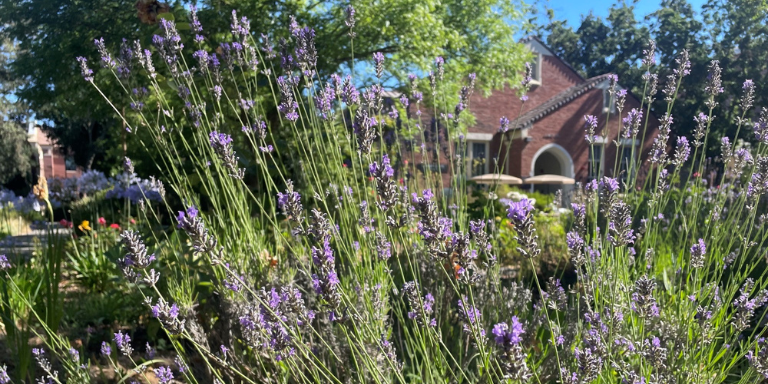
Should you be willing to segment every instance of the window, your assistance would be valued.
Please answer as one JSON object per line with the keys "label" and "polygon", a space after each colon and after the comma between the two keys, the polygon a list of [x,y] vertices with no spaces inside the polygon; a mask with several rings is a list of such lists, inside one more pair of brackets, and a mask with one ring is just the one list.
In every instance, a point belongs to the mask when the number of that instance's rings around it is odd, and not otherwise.
{"label": "window", "polygon": [[635,171],[634,167],[635,167],[632,150],[634,148],[630,145],[623,145],[620,149],[621,153],[620,170],[619,180],[626,181],[631,178],[632,178]]}
{"label": "window", "polygon": [[66,171],[73,171],[77,170],[77,166],[75,162],[73,157],[69,156],[66,156],[65,159],[65,167]]}
{"label": "window", "polygon": [[537,85],[541,85],[541,67],[542,55],[534,52],[534,58],[530,63],[532,71],[531,72],[531,77],[532,79],[531,84]]}
{"label": "window", "polygon": [[47,146],[46,146],[42,147],[42,148],[44,156],[51,156],[52,154],[52,148]]}
{"label": "window", "polygon": [[470,177],[486,174],[488,173],[488,151],[488,142],[481,142],[471,141],[467,143],[467,150],[465,154],[467,174]]}
{"label": "window", "polygon": [[603,154],[603,146],[596,144],[590,147],[589,152],[588,174],[588,178],[591,180],[599,178],[601,169]]}
{"label": "window", "polygon": [[604,89],[603,92],[603,113],[608,113],[610,110],[610,113],[614,113],[616,112],[614,99],[608,89]]}

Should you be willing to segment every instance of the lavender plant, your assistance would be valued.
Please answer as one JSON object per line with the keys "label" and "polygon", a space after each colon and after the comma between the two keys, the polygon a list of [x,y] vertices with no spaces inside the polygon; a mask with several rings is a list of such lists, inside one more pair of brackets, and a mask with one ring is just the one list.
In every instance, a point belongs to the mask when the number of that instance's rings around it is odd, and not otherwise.
{"label": "lavender plant", "polygon": [[[501,230],[493,218],[503,214],[511,223],[520,252],[530,262],[540,256],[534,205],[527,199],[511,202],[504,213],[488,204],[484,220],[470,220],[459,114],[467,112],[474,79],[471,75],[456,107],[446,105],[442,94],[445,59],[437,58],[427,80],[409,76],[409,91],[387,100],[380,82],[358,90],[353,73],[320,78],[313,31],[294,22],[285,39],[266,31],[251,32],[249,21],[233,12],[229,34],[208,36],[192,10],[192,36],[181,36],[175,23],[164,19],[150,49],[138,41],[127,47],[133,57],[119,63],[103,50],[101,71],[114,76],[135,106],[147,98],[153,100],[121,116],[131,134],[147,130],[145,148],[159,157],[168,186],[185,205],[176,218],[177,229],[191,244],[167,238],[178,251],[156,258],[146,240],[168,234],[125,231],[122,270],[146,299],[147,312],[159,321],[176,351],[176,365],[155,368],[159,381],[279,383],[414,382],[497,383],[501,382],[628,383],[697,382],[760,382],[766,375],[766,347],[762,337],[768,293],[762,254],[766,239],[763,195],[768,191],[768,154],[763,140],[765,113],[753,127],[759,142],[754,151],[738,154],[726,139],[722,161],[740,169],[713,188],[687,170],[704,170],[710,115],[720,86],[717,62],[706,86],[713,96],[698,116],[693,152],[687,137],[678,137],[674,154],[668,151],[675,120],[669,112],[691,67],[684,49],[669,75],[655,69],[652,42],[642,63],[648,70],[643,104],[619,120],[617,130],[625,138],[647,137],[659,76],[667,78],[663,91],[668,107],[650,153],[641,155],[630,170],[648,169],[647,178],[632,170],[623,182],[607,176],[575,191],[572,207],[573,224],[565,237],[578,282],[566,287],[560,281],[504,282],[495,254]],[[200,307],[182,281],[197,267],[211,277],[219,302]],[[128,334],[115,334],[116,351],[130,358],[136,352]],[[744,110],[737,126],[747,126],[754,90],[745,83]],[[586,116],[585,138],[592,147],[599,133],[595,116]],[[97,87],[88,59],[78,58],[85,80]],[[435,122],[421,122],[421,103],[434,107]],[[377,80],[382,78],[384,53],[373,56]],[[159,275],[157,265],[174,263],[181,272]],[[344,10],[352,38],[356,21],[353,7]],[[626,96],[613,76],[611,90],[622,105]],[[136,364],[136,372],[146,376],[146,365]],[[284,158],[292,158],[299,169],[290,169]],[[439,170],[445,164],[451,177],[447,180]],[[169,98],[167,88],[174,88],[178,98]],[[502,119],[502,130],[509,130],[510,120]],[[291,145],[281,145],[279,138],[288,136]],[[492,165],[500,173],[504,160]],[[107,343],[101,351],[113,355]]]}

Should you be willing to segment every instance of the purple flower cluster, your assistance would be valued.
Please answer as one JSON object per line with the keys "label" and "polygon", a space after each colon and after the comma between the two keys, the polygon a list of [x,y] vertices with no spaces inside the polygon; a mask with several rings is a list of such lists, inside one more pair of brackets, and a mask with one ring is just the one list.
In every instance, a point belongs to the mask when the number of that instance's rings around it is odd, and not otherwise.
{"label": "purple flower cluster", "polygon": [[673,116],[667,113],[662,117],[659,132],[652,145],[651,154],[651,162],[658,164],[664,164],[667,160],[667,145],[669,138],[673,121]]}
{"label": "purple flower cluster", "polygon": [[291,220],[300,224],[303,219],[303,208],[301,202],[301,196],[298,192],[294,190],[293,182],[290,180],[286,180],[286,192],[284,193],[278,192],[278,206],[286,217]]}
{"label": "purple flower cluster", "polygon": [[254,303],[246,305],[239,317],[239,321],[244,338],[249,346],[258,350],[273,354],[278,362],[295,354],[295,343],[293,335],[314,319],[314,312],[307,310],[299,290],[293,287],[287,286],[278,290],[274,288],[268,291],[262,288],[258,293]]}
{"label": "purple flower cluster", "polygon": [[493,328],[492,332],[496,345],[500,348],[501,354],[499,359],[499,363],[504,373],[504,378],[522,382],[525,382],[532,377],[532,372],[526,364],[527,353],[522,349],[522,336],[525,332],[522,325],[517,316],[512,316],[510,324],[504,322],[496,324]]}
{"label": "purple flower cluster", "polygon": [[700,238],[690,249],[691,256],[690,261],[692,267],[697,268],[703,268],[705,261],[705,257],[707,248],[704,240]]}
{"label": "purple flower cluster", "polygon": [[538,256],[540,252],[540,249],[537,242],[538,238],[536,231],[534,218],[532,213],[534,209],[532,201],[526,197],[518,201],[509,203],[507,218],[509,218],[516,231],[515,239],[519,245],[517,249],[523,256],[530,258]]}
{"label": "purple flower cluster", "polygon": [[646,276],[642,276],[635,282],[635,286],[631,296],[632,300],[630,308],[637,313],[642,318],[646,320],[659,316],[659,309],[655,298],[653,294],[656,284],[654,280]]}
{"label": "purple flower cluster", "polygon": [[639,128],[642,123],[643,112],[639,109],[633,107],[622,120],[623,124],[623,138],[632,138],[636,137],[639,132]]}
{"label": "purple flower cluster", "polygon": [[395,206],[400,201],[401,193],[395,182],[394,177],[395,172],[391,165],[389,156],[383,153],[381,163],[376,162],[372,162],[369,166],[368,170],[375,183],[379,199],[377,205],[381,210],[386,211]]}
{"label": "purple flower cluster", "polygon": [[403,291],[411,309],[407,314],[410,319],[412,319],[422,326],[428,325],[428,326],[432,327],[436,326],[436,319],[431,317],[433,313],[435,300],[432,294],[428,293],[422,298],[418,284],[412,281],[413,282],[406,282],[403,287]]}
{"label": "purple flower cluster", "polygon": [[196,253],[206,253],[215,251],[217,244],[217,240],[209,232],[207,228],[205,228],[205,224],[197,209],[193,206],[189,206],[186,211],[179,211],[177,215],[178,228],[183,230],[192,240],[194,249]]}
{"label": "purple flower cluster", "polygon": [[166,330],[173,335],[177,335],[184,331],[185,320],[179,317],[179,309],[176,303],[170,305],[161,297],[155,305],[151,306],[152,317],[157,318]]}
{"label": "purple flower cluster", "polygon": [[[114,334],[114,338],[115,344],[120,352],[127,356],[131,355],[133,351],[131,344],[131,339],[128,334],[124,334],[120,331]],[[102,347],[102,353],[104,350]]]}
{"label": "purple flower cluster", "polygon": [[694,117],[694,122],[696,123],[696,127],[694,131],[694,146],[697,148],[704,144],[702,140],[706,135],[708,124],[710,120],[709,116],[703,113],[699,112],[697,116]]}
{"label": "purple flower cluster", "polygon": [[678,166],[682,166],[688,159],[691,153],[691,149],[688,140],[685,136],[679,136],[677,139],[677,146],[674,157],[673,164]]}
{"label": "purple flower cluster", "polygon": [[486,332],[482,323],[481,317],[482,315],[481,311],[475,307],[475,306],[468,302],[466,297],[464,297],[458,301],[459,313],[461,319],[462,319],[464,332],[468,333],[475,342],[479,344],[484,343]]}
{"label": "purple flower cluster", "polygon": [[285,118],[292,122],[298,121],[299,116],[297,111],[298,107],[298,103],[295,100],[293,92],[297,82],[292,78],[287,76],[282,76],[277,79],[278,89],[282,100],[278,106],[278,110],[283,114]]}
{"label": "purple flower cluster", "polygon": [[737,332],[742,332],[749,328],[751,324],[751,321],[757,309],[768,303],[768,290],[760,290],[755,297],[751,298],[752,292],[755,287],[754,279],[748,277],[739,292],[739,296],[734,300],[733,305],[736,311],[736,312],[733,316],[733,324]]}
{"label": "purple flower cluster", "polygon": [[594,144],[598,137],[595,134],[598,124],[598,120],[596,116],[592,115],[584,115],[586,132],[585,139],[590,145]]}
{"label": "purple flower cluster", "polygon": [[312,284],[315,292],[323,298],[331,310],[335,312],[339,307],[341,303],[340,281],[337,275],[335,267],[335,260],[333,250],[330,245],[330,236],[325,236],[322,243],[322,248],[312,246],[312,258],[316,273],[312,275]]}
{"label": "purple flower cluster", "polygon": [[445,259],[449,255],[445,248],[445,243],[452,235],[452,229],[453,223],[451,219],[439,216],[436,203],[433,199],[434,195],[430,189],[425,189],[420,197],[415,193],[412,194],[412,203],[421,220],[417,223],[417,227],[427,249],[429,256],[433,258]]}
{"label": "purple flower cluster", "polygon": [[216,154],[230,172],[230,176],[236,179],[243,179],[245,174],[245,170],[238,168],[238,159],[235,155],[232,144],[232,137],[228,134],[212,131],[209,135],[209,143]]}

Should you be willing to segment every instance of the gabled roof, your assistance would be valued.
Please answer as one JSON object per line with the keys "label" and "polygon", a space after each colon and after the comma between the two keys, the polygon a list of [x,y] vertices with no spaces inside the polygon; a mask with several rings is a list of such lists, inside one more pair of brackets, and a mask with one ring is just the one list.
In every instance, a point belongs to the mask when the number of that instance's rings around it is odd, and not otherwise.
{"label": "gabled roof", "polygon": [[527,44],[535,42],[542,46],[550,55],[558,60],[564,64],[568,68],[579,78],[583,81],[586,80],[573,66],[558,55],[540,38],[534,35],[530,35],[521,39],[519,43]]}
{"label": "gabled roof", "polygon": [[519,128],[523,128],[528,126],[540,119],[555,111],[559,108],[597,86],[604,81],[608,81],[611,74],[604,74],[586,80],[565,90],[520,116],[515,126]]}

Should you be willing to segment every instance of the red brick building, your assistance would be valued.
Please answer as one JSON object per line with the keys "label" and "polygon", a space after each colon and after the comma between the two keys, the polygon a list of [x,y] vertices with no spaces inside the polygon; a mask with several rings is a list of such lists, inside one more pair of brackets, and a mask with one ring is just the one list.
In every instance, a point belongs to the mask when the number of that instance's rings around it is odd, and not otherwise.
{"label": "red brick building", "polygon": [[36,149],[38,153],[41,171],[45,178],[64,178],[79,177],[82,173],[82,169],[75,164],[73,159],[65,154],[63,150],[52,141],[45,134],[40,127],[31,123],[28,132],[28,140]]}
{"label": "red brick building", "polygon": [[[632,108],[641,108],[639,99],[629,93],[620,117],[608,91],[610,87],[609,74],[584,79],[568,64],[558,57],[538,38],[529,38],[524,42],[534,54],[532,83],[525,103],[521,102],[519,91],[507,88],[497,91],[486,97],[476,91],[470,99],[469,108],[476,118],[476,124],[468,129],[467,142],[468,176],[497,172],[503,167],[503,173],[522,178],[543,174],[554,174],[569,177],[582,182],[598,177],[598,170],[603,169],[602,175],[624,178],[629,168],[630,156],[647,156],[653,140],[658,132],[658,119],[650,115],[644,139],[642,126],[636,139],[617,139],[622,120]],[[607,128],[607,139],[599,138],[593,154],[585,138],[585,115],[595,115],[599,121],[597,133]],[[615,139],[623,149],[617,174],[613,174],[617,147]],[[500,132],[500,119],[504,116],[510,120],[509,131],[505,133]]]}

